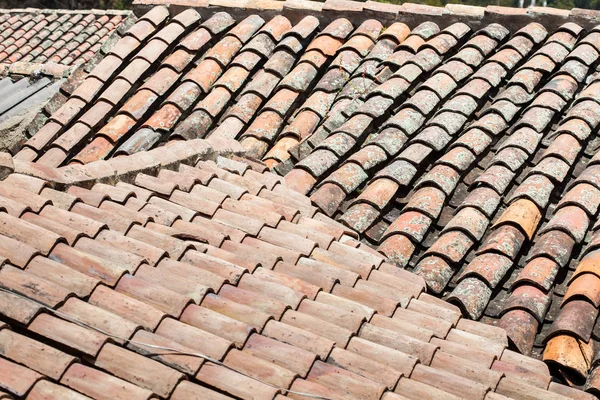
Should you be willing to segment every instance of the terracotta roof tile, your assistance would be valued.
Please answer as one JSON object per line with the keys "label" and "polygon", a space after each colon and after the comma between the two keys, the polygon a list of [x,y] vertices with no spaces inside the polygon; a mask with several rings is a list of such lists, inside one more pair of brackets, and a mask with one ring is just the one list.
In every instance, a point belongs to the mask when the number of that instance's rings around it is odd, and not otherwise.
{"label": "terracotta roof tile", "polygon": [[[340,6],[363,10],[363,5],[328,1],[315,17],[293,18],[284,7],[264,13],[207,13],[202,7],[174,12],[158,6],[138,20],[60,13],[55,20],[30,17],[5,21],[5,52],[27,34],[34,38],[24,59],[81,62],[121,23],[122,38],[112,37],[100,63],[44,110],[48,122],[31,129],[34,134],[13,162],[16,171],[41,178],[34,181],[14,172],[0,187],[6,227],[2,233],[0,311],[14,331],[0,329],[0,337],[17,338],[27,351],[3,353],[12,372],[0,385],[14,396],[53,394],[99,398],[161,398],[302,397],[302,393],[337,398],[466,398],[481,399],[574,397],[584,394],[554,383],[545,364],[510,351],[542,354],[555,377],[576,384],[596,394],[595,333],[598,237],[588,234],[598,207],[594,133],[597,126],[596,34],[571,23],[547,30],[540,24],[502,26],[486,20],[476,32],[464,23],[436,25],[434,14],[419,14],[422,25],[397,23],[385,28],[384,21],[348,18]],[[40,347],[61,355],[60,371],[52,369],[32,349]],[[396,12],[438,13],[437,9],[403,5]],[[40,303],[60,310],[40,312]],[[450,304],[426,293],[443,295]],[[336,17],[319,18],[336,9]],[[84,365],[73,361],[85,354]]]}
{"label": "terracotta roof tile", "polygon": [[1,359],[0,362],[3,366],[2,381],[2,387],[11,393],[17,395],[25,395],[43,376],[30,369],[9,361],[5,359]]}

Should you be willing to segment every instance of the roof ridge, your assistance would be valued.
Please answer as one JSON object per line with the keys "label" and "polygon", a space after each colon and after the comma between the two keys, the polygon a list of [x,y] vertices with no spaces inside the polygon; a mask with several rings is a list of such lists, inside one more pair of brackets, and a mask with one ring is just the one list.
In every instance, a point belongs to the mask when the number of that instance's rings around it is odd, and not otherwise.
{"label": "roof ridge", "polygon": [[407,2],[400,5],[370,1],[362,2],[350,0],[328,0],[321,2],[306,0],[240,0],[236,1],[206,0],[199,2],[191,0],[134,0],[133,11],[140,16],[156,5],[168,5],[174,14],[187,7],[195,8],[205,19],[217,12],[227,12],[239,18],[258,13],[270,18],[276,15],[282,15],[289,18],[292,23],[296,23],[305,16],[310,15],[318,18],[325,23],[330,22],[338,18],[348,18],[353,24],[358,25],[367,19],[374,18],[387,25],[396,22],[403,22],[412,25],[417,25],[423,22],[432,21],[444,27],[456,22],[463,22],[475,27],[495,23],[499,23],[514,31],[519,27],[531,22],[538,22],[552,31],[564,22],[574,22],[586,28],[591,28],[597,25],[600,17],[600,10],[591,10],[576,8],[570,10],[536,6],[537,7],[519,8],[491,5],[484,7],[449,3],[444,7],[440,7]]}
{"label": "roof ridge", "polygon": [[78,9],[74,10],[70,9],[54,9],[32,8],[13,8],[11,9],[0,9],[0,13],[35,13],[54,14],[58,13],[63,14],[89,14],[91,13],[99,15],[120,15],[125,16],[129,15],[134,11],[130,10],[106,9]]}

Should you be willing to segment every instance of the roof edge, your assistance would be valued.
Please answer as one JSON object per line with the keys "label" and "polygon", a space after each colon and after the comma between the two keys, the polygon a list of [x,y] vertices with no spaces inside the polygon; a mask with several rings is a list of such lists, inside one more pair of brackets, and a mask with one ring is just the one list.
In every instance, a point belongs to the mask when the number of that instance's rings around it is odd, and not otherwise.
{"label": "roof edge", "polygon": [[19,8],[7,9],[1,8],[0,13],[33,13],[56,14],[81,14],[110,15],[119,15],[126,16],[131,14],[132,10],[121,10],[111,9],[107,10],[101,9],[83,9],[79,10],[57,9],[24,8]]}
{"label": "roof edge", "polygon": [[175,15],[187,8],[195,8],[203,18],[208,18],[218,12],[227,12],[238,18],[258,13],[265,18],[282,15],[288,18],[292,23],[296,23],[305,16],[312,15],[327,23],[341,17],[349,19],[352,23],[357,25],[368,19],[376,19],[383,23],[403,22],[414,26],[427,21],[433,21],[442,28],[457,22],[463,22],[475,29],[494,23],[500,23],[512,31],[516,31],[526,24],[533,22],[539,23],[547,29],[555,29],[566,22],[574,22],[585,28],[590,28],[600,23],[600,10],[588,10],[576,8],[567,10],[545,7],[515,8],[499,6],[489,6],[485,7],[456,4],[449,4],[444,7],[438,7],[412,3],[398,5],[373,1],[360,2],[349,0],[328,0],[323,3],[309,0],[287,0],[283,1],[269,0],[134,0],[133,11],[139,17],[155,6],[162,5],[168,6],[171,14]]}

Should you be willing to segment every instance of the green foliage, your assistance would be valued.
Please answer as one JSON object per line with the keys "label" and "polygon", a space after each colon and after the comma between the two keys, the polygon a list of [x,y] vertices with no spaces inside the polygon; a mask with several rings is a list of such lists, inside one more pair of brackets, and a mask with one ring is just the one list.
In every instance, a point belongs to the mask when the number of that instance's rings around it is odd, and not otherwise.
{"label": "green foliage", "polygon": [[0,0],[0,8],[10,9],[11,8],[27,8],[25,7],[56,9],[111,9],[126,10],[131,9],[131,7],[133,0]]}
{"label": "green foliage", "polygon": [[99,2],[101,6],[100,7],[100,8],[107,9],[116,9],[120,10],[129,9],[131,8],[132,0],[100,0]]}
{"label": "green foliage", "polygon": [[[442,7],[449,3],[478,6],[497,5],[509,7],[518,7],[518,0],[410,0],[410,2]],[[590,9],[600,9],[600,0],[546,0],[548,7],[567,9],[577,8]],[[407,1],[403,0],[377,0],[377,1],[394,4],[401,4]],[[543,0],[536,0],[536,5],[541,6],[543,5]],[[529,6],[531,1],[532,0],[524,0],[524,6]]]}

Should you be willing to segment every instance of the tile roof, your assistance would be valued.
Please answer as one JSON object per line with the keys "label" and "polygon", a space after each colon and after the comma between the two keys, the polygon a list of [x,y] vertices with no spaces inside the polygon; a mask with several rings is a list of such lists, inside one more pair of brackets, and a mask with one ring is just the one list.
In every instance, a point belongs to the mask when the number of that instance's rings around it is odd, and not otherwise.
{"label": "tile roof", "polygon": [[130,11],[83,10],[79,11],[32,9],[0,9],[0,70],[13,72],[19,74],[24,73],[29,74],[28,70],[36,70],[54,75],[59,75],[75,66],[88,62],[97,52],[123,21],[130,15]]}
{"label": "tile roof", "polygon": [[[595,220],[600,201],[596,153],[600,79],[600,30],[588,21],[565,22],[565,15],[540,22],[523,22],[522,16],[482,25],[493,9],[476,21],[436,19],[429,13],[408,13],[404,4],[401,22],[386,23],[390,19],[336,18],[356,3],[330,0],[318,9],[272,7],[257,16],[249,1],[243,13],[233,5],[194,9],[154,7],[131,26],[98,63],[69,81],[67,93],[52,103],[52,112],[32,126],[34,134],[14,157],[18,170],[68,188],[69,200],[56,194],[51,201],[68,201],[68,210],[105,223],[111,229],[140,240],[148,235],[180,262],[187,247],[164,239],[166,235],[186,240],[202,237],[223,256],[239,258],[239,252],[261,249],[260,269],[249,269],[244,287],[274,296],[293,309],[285,313],[272,300],[243,297],[266,314],[249,314],[243,322],[262,329],[268,315],[295,327],[317,329],[317,334],[339,343],[363,329],[327,332],[301,311],[300,292],[314,300],[317,288],[293,280],[293,290],[268,288],[268,282],[283,283],[265,271],[278,270],[333,294],[365,305],[382,315],[390,317],[411,298],[422,299],[405,282],[383,279],[363,257],[385,266],[384,273],[422,282],[427,291],[454,304],[439,303],[468,319],[481,320],[504,329],[511,350],[544,358],[556,379],[600,395],[599,333],[596,322],[600,301],[594,257],[598,249]],[[138,264],[134,267],[102,269],[107,284],[130,296],[142,297],[164,313],[181,314],[185,299],[148,290],[121,276],[123,270],[183,291],[198,304],[206,300],[206,288],[222,292],[204,281],[192,283]],[[183,166],[185,179],[170,170],[177,153],[191,153],[206,137],[213,147],[242,157],[261,173],[265,167],[285,178],[285,184],[273,173],[265,175],[224,158],[200,165],[199,186],[189,182],[196,173]],[[315,215],[354,237],[340,252],[314,221],[301,230],[293,226],[298,210],[309,220]],[[91,189],[98,178],[111,182],[116,171],[128,179],[136,198],[121,192],[117,206],[111,196]],[[530,398],[550,396],[513,382],[498,386],[507,397]],[[344,373],[318,363],[311,365],[314,381],[339,388],[325,376]],[[206,372],[202,381],[223,390],[221,380],[238,380],[226,370]],[[330,265],[350,267],[353,275],[317,277],[321,268],[331,274]],[[48,203],[44,199],[28,200],[29,213],[40,215]],[[36,251],[14,250],[23,269]],[[337,328],[348,328],[348,315],[332,310]],[[60,227],[69,245],[80,237],[80,231]],[[328,359],[317,340],[311,349],[327,363],[350,367]],[[202,230],[188,223],[200,213],[209,214]],[[496,367],[509,377],[520,368],[501,363]],[[163,314],[148,311],[154,333]],[[248,310],[225,302],[212,305],[214,309]],[[21,214],[25,208],[11,201],[6,208]],[[566,397],[587,396],[558,387]],[[101,227],[86,225],[93,239]],[[171,270],[186,271],[180,264],[169,264]],[[65,252],[57,258],[84,257]],[[55,242],[39,244],[50,251]],[[290,375],[276,375],[288,384]],[[409,393],[423,393],[409,384]],[[447,386],[437,387],[462,397]],[[459,334],[457,344],[471,336]],[[542,382],[520,376],[530,384]],[[113,361],[119,349],[106,356]],[[361,253],[347,248],[351,242]],[[89,241],[84,251],[94,251]]]}
{"label": "tile roof", "polygon": [[282,178],[260,164],[235,157],[244,151],[235,141],[193,139],[106,161],[56,168],[14,159],[14,170],[0,184],[0,395],[51,399],[145,399],[155,396],[174,399],[275,399],[292,398],[417,400],[422,399],[593,399],[591,395],[554,382],[545,363],[510,350],[505,330],[462,317],[459,308],[427,294],[425,279],[389,263],[382,255],[358,240],[358,234],[319,211],[308,198],[289,189]]}

